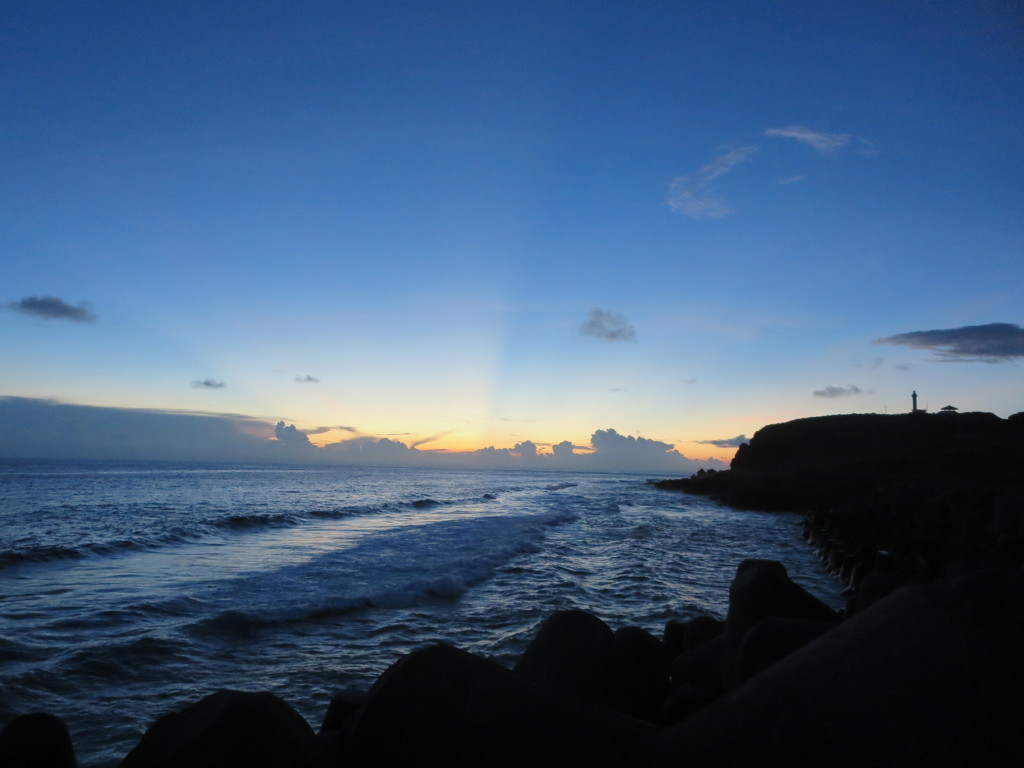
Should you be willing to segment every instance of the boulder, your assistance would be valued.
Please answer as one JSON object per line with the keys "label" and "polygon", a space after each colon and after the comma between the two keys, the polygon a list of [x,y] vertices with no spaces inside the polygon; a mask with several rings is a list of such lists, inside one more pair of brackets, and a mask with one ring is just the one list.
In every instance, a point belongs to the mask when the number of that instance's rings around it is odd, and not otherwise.
{"label": "boulder", "polygon": [[317,744],[313,730],[299,714],[273,694],[219,691],[180,711],[160,717],[147,731],[140,742],[121,763],[121,768],[325,768],[330,764]]}
{"label": "boulder", "polygon": [[718,693],[723,689],[722,676],[724,645],[724,636],[720,635],[706,641],[676,657],[672,662],[671,671],[671,683],[674,688],[686,683],[692,684]]}
{"label": "boulder", "polygon": [[583,697],[602,704],[610,702],[609,679],[615,634],[602,620],[584,611],[565,610],[556,612],[543,622],[539,630],[514,666],[514,671],[525,678],[559,691]]}
{"label": "boulder", "polygon": [[850,614],[865,610],[872,604],[883,598],[908,582],[911,578],[909,574],[901,572],[875,571],[866,575],[854,592],[849,609]]}
{"label": "boulder", "polygon": [[611,650],[607,704],[617,711],[653,722],[659,722],[663,700],[669,689],[669,661],[666,649],[662,642],[647,631],[637,627],[624,627],[615,631]]}
{"label": "boulder", "polygon": [[684,682],[675,688],[665,697],[660,714],[661,722],[666,725],[678,723],[709,704],[717,698],[719,692],[691,683]]}
{"label": "boulder", "polygon": [[670,659],[700,644],[721,634],[724,628],[723,622],[709,615],[702,615],[685,622],[671,620],[666,623],[663,638]]}
{"label": "boulder", "polygon": [[1007,766],[1024,764],[1024,630],[1024,578],[1019,571],[1012,574],[975,573],[952,582],[905,586],[756,675],[679,724],[658,733],[637,764],[656,766],[815,766]]}
{"label": "boulder", "polygon": [[836,626],[835,622],[816,621],[775,617],[768,617],[757,624],[744,636],[737,654],[735,676],[736,682],[743,682],[758,673],[822,635]]}
{"label": "boulder", "polygon": [[705,642],[721,635],[724,630],[724,622],[709,616],[699,616],[688,623],[685,636],[685,649],[687,650],[695,648]]}
{"label": "boulder", "polygon": [[784,566],[776,561],[749,559],[740,564],[729,592],[729,607],[724,630],[725,643],[723,655],[723,681],[727,689],[736,683],[736,661],[740,646],[748,631],[765,618],[777,617],[833,622],[840,620],[838,614],[804,589],[790,580]]}
{"label": "boulder", "polygon": [[331,701],[320,727],[320,734],[343,730],[347,720],[357,709],[365,698],[365,691],[356,691],[344,691],[334,696]]}
{"label": "boulder", "polygon": [[348,744],[352,717],[366,697],[366,691],[348,690],[339,693],[332,698],[317,735],[317,741],[321,750],[334,765],[344,765]]}
{"label": "boulder", "polygon": [[628,765],[637,743],[652,736],[657,728],[599,706],[587,700],[555,691],[494,663],[443,643],[416,651],[400,660],[380,677],[352,719],[347,764],[373,766],[442,765],[448,768],[491,766],[590,766],[594,768]]}
{"label": "boulder", "polygon": [[76,768],[77,764],[74,750],[68,729],[63,720],[52,715],[41,713],[33,713],[18,717],[8,723],[0,735],[0,766],[7,768]]}
{"label": "boulder", "polygon": [[667,622],[663,631],[662,640],[671,659],[683,652],[685,648],[685,639],[688,622],[672,619]]}

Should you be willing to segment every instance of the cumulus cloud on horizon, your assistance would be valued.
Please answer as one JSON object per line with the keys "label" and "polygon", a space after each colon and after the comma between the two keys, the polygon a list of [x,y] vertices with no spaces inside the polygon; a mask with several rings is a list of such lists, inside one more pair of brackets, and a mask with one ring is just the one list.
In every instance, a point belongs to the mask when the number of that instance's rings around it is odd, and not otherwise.
{"label": "cumulus cloud on horizon", "polygon": [[193,381],[191,385],[193,388],[212,389],[218,389],[225,388],[226,384],[223,382],[208,378],[207,379],[197,380]]}
{"label": "cumulus cloud on horizon", "polygon": [[823,389],[814,391],[813,395],[816,397],[827,398],[836,398],[862,394],[862,390],[854,384],[846,387],[839,387],[831,385],[827,386]]}
{"label": "cumulus cloud on horizon", "polygon": [[625,316],[597,308],[591,311],[588,320],[581,324],[580,329],[582,334],[611,342],[628,341],[634,341],[637,333]]}
{"label": "cumulus cloud on horizon", "polygon": [[29,296],[16,301],[9,302],[7,306],[17,312],[42,318],[46,320],[66,320],[83,323],[93,323],[97,319],[84,302],[77,305],[72,305],[57,297],[51,296]]}
{"label": "cumulus cloud on horizon", "polygon": [[997,363],[1024,357],[1024,330],[1019,325],[1006,323],[990,323],[985,325],[965,326],[956,328],[908,332],[876,340],[876,344],[891,344],[932,351],[939,360],[948,361]]}
{"label": "cumulus cloud on horizon", "polygon": [[295,382],[304,383],[319,383],[319,379],[308,374],[306,375],[296,375],[294,379]]}
{"label": "cumulus cloud on horizon", "polygon": [[438,451],[418,448],[427,440],[411,445],[391,437],[353,433],[335,442],[318,447],[308,439],[321,428],[306,431],[284,421],[272,422],[240,415],[70,405],[46,400],[0,396],[0,455],[29,458],[93,458],[227,461],[377,466],[419,466],[437,468],[547,469],[573,471],[628,472],[687,476],[702,468],[725,469],[723,461],[689,459],[668,442],[621,434],[613,429],[594,430],[589,445],[579,446],[568,440],[549,445],[522,438],[511,448],[486,447],[475,451]]}
{"label": "cumulus cloud on horizon", "polygon": [[314,448],[306,433],[297,429],[294,424],[286,426],[284,421],[279,421],[275,426],[275,439],[282,443],[295,447],[304,448]]}
{"label": "cumulus cloud on horizon", "polygon": [[757,146],[743,146],[718,156],[705,165],[695,173],[674,178],[670,184],[667,204],[673,212],[681,213],[691,218],[719,218],[732,214],[734,210],[715,188],[715,181],[749,159],[759,150]]}

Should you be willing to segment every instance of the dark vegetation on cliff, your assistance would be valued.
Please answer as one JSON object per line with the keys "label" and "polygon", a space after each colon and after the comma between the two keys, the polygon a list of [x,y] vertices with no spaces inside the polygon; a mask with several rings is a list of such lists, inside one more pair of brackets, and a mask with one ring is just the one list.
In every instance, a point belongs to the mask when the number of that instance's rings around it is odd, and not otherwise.
{"label": "dark vegetation on cliff", "polygon": [[870,497],[882,493],[921,492],[930,494],[963,491],[990,497],[1024,489],[1024,412],[1005,420],[989,413],[940,414],[910,413],[898,415],[857,414],[808,418],[765,426],[737,451],[728,471],[705,473],[686,479],[658,482],[658,487],[711,495],[730,505],[752,509],[805,511]]}
{"label": "dark vegetation on cliff", "polygon": [[[838,572],[858,565],[863,573],[882,570],[931,579],[952,563],[982,560],[1024,563],[1024,412],[1004,420],[990,413],[938,414],[912,413],[897,415],[844,415],[801,419],[764,427],[739,449],[727,472],[704,472],[687,479],[657,482],[658,487],[712,496],[726,504],[749,509],[805,512],[808,536]],[[861,577],[843,573],[856,587]]]}

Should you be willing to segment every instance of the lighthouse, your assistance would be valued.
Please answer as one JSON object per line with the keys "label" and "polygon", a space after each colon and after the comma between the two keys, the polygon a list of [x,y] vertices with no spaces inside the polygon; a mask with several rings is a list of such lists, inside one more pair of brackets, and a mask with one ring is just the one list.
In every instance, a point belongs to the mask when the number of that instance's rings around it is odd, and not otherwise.
{"label": "lighthouse", "polygon": [[912,413],[918,413],[917,399],[917,395],[916,390],[912,392]]}

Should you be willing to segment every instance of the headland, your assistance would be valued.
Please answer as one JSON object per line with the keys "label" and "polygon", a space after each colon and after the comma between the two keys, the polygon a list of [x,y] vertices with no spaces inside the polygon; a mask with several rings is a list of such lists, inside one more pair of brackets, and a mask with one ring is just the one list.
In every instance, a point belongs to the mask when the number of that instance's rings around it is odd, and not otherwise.
{"label": "headland", "polygon": [[[731,583],[728,616],[667,623],[661,638],[636,627],[611,627],[587,612],[565,611],[549,616],[512,669],[446,644],[429,645],[396,661],[365,694],[336,698],[317,732],[287,704],[269,692],[221,691],[156,721],[122,763],[123,768],[319,766],[634,766],[1007,766],[1024,764],[1024,486],[1024,421],[1020,414],[1005,421],[989,414],[912,414],[900,416],[857,415],[805,419],[763,428],[738,452],[729,470],[657,485],[716,497],[729,504],[757,509],[805,512],[804,535],[851,590],[847,611],[838,614],[794,583],[779,562],[750,559],[739,564]],[[0,737],[0,765],[75,766],[74,747],[59,717],[30,713],[10,723]]]}

